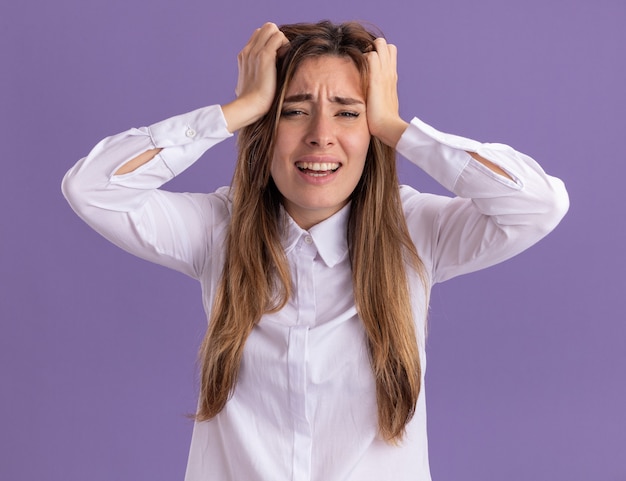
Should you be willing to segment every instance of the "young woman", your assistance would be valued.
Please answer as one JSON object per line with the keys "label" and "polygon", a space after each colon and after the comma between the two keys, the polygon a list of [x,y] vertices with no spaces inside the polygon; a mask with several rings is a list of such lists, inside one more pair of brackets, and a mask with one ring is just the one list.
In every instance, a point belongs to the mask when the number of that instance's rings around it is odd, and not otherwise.
{"label": "young woman", "polygon": [[[505,145],[479,143],[439,132],[416,118],[409,124],[398,115],[396,48],[356,24],[321,23],[278,26],[269,23],[256,30],[240,54],[237,99],[225,105],[208,107],[105,139],[65,175],[63,190],[74,210],[97,231],[127,251],[199,279],[209,323],[201,351],[201,392],[186,477],[186,481],[208,480],[429,480],[424,383],[426,314],[430,289],[435,283],[500,262],[530,246],[554,228],[568,209],[568,196],[561,181],[547,175],[535,161]],[[159,190],[160,186],[193,164],[207,149],[238,131],[239,154],[232,185],[210,194],[181,194]],[[396,150],[457,195],[451,198],[422,193],[398,184],[395,161]]]}

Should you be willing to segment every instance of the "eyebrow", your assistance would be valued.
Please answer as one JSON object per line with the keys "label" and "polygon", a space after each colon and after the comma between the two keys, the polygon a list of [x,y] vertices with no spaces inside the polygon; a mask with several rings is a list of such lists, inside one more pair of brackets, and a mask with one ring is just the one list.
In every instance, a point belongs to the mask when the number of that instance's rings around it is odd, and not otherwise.
{"label": "eyebrow", "polygon": [[[337,103],[343,105],[353,105],[358,104],[365,105],[365,102],[359,99],[348,97],[334,96],[329,99],[333,103]],[[289,96],[284,99],[283,103],[293,103],[309,101],[313,100],[312,94],[304,93],[302,94],[297,94]]]}

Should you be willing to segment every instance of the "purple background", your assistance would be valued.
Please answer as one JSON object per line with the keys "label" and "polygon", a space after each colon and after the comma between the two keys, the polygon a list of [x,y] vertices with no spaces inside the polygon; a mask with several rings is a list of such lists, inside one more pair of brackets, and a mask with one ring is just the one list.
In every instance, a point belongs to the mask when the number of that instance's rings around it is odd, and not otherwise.
{"label": "purple background", "polygon": [[[0,479],[7,481],[182,480],[191,430],[186,414],[193,411],[197,394],[195,354],[205,326],[198,287],[194,280],[134,258],[104,241],[73,214],[60,194],[61,175],[102,137],[211,103],[230,101],[236,77],[236,55],[254,28],[267,20],[278,22],[363,19],[376,23],[399,48],[401,104],[406,119],[416,114],[440,129],[488,141],[506,142],[536,157],[546,170],[564,179],[571,195],[571,211],[555,232],[535,247],[503,265],[438,286],[433,293],[428,350],[428,402],[432,473],[435,481],[611,481],[626,480],[626,409],[625,221],[623,195],[626,88],[626,3],[622,0],[496,0],[380,1],[294,0],[209,2],[197,0],[29,0],[3,3],[0,11],[2,172],[0,238]],[[229,182],[234,149],[232,139],[214,149],[198,164],[167,187],[176,190],[206,191]],[[442,190],[403,160],[402,180],[424,190]]]}

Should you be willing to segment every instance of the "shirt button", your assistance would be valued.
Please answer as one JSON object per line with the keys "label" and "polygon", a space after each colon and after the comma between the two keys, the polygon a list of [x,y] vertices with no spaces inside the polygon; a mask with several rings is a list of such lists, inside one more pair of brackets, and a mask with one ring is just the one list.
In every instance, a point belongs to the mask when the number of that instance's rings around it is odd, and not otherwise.
{"label": "shirt button", "polygon": [[192,138],[196,136],[196,132],[194,129],[190,128],[188,128],[188,129],[185,133],[185,134],[188,138]]}
{"label": "shirt button", "polygon": [[311,236],[306,236],[304,239],[305,243],[308,244],[312,244],[313,240]]}

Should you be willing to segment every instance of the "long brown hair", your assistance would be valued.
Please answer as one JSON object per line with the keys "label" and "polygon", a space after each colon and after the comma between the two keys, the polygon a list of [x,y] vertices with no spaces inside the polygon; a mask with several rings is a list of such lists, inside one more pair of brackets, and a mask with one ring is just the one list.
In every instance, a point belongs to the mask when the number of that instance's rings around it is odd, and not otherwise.
{"label": "long brown hair", "polygon": [[[280,239],[280,195],[270,175],[274,141],[286,88],[302,61],[313,56],[332,55],[351,58],[360,72],[363,86],[367,87],[367,62],[363,54],[373,50],[375,36],[358,23],[352,22],[337,25],[325,21],[314,24],[296,24],[279,27],[291,42],[279,52],[277,63],[278,79],[276,94],[271,108],[263,118],[241,130],[238,137],[239,154],[232,185],[232,217],[227,238],[226,253],[222,276],[216,293],[209,326],[200,351],[201,369],[200,405],[196,420],[210,420],[223,409],[236,384],[245,342],[262,315],[280,310],[288,301],[292,291],[289,267]],[[423,265],[409,236],[400,199],[394,150],[372,136],[361,180],[352,195],[347,234],[356,306],[365,328],[376,389],[379,431],[382,437],[391,443],[399,441],[413,415],[421,386],[421,370],[406,267],[415,269],[427,290]]]}

